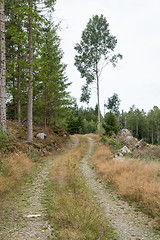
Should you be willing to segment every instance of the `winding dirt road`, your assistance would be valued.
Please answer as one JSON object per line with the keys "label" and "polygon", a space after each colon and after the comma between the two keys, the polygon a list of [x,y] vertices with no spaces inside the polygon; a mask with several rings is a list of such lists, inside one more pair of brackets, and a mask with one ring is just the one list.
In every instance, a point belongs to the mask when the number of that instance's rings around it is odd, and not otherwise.
{"label": "winding dirt road", "polygon": [[[45,208],[45,204],[43,204],[44,198],[44,194],[43,190],[52,164],[53,167],[54,161],[49,161],[38,170],[21,188],[19,192],[13,195],[7,200],[6,205],[0,217],[0,239],[5,240],[30,240],[39,239],[43,240],[48,239],[52,239],[51,234],[51,227],[46,219],[47,210]],[[86,153],[81,162],[81,170],[87,184],[92,193],[93,197],[100,205],[103,213],[119,235],[119,240],[136,240],[140,239],[147,240],[152,239],[159,240],[160,236],[155,234],[152,229],[150,221],[146,216],[141,213],[138,213],[125,202],[118,199],[116,194],[114,194],[107,190],[101,181],[97,177],[93,169],[89,168],[88,160],[94,149],[94,140],[88,137],[89,145],[88,152]],[[70,149],[73,149],[78,143],[78,137],[74,137],[75,144],[72,144]]]}

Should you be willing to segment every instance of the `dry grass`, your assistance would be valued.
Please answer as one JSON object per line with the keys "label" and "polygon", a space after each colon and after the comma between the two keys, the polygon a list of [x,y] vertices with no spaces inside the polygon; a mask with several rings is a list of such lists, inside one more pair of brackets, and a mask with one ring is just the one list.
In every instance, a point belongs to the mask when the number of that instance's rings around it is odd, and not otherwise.
{"label": "dry grass", "polygon": [[50,197],[47,204],[48,204],[49,218],[55,229],[54,234],[55,239],[75,240],[88,239],[102,239],[114,239],[112,231],[104,222],[97,206],[91,199],[89,195],[87,186],[82,179],[81,175],[79,171],[79,166],[80,160],[84,155],[88,147],[88,143],[87,138],[81,137],[79,146],[73,152],[68,152],[62,156],[59,156],[56,163],[53,168],[50,175],[50,181],[46,195]]}
{"label": "dry grass", "polygon": [[142,207],[149,213],[158,220],[160,215],[160,180],[159,175],[160,163],[154,162],[150,162],[148,163],[140,161],[136,161],[128,159],[122,162],[116,161],[118,160],[113,160],[112,155],[108,147],[105,146],[100,143],[98,143],[97,149],[92,159],[93,162],[96,166],[97,171],[109,185],[111,185],[124,197],[128,200],[133,201],[137,203]]}
{"label": "dry grass", "polygon": [[10,157],[5,160],[4,161],[3,167],[4,169],[2,174],[0,177],[0,202],[4,196],[12,190],[13,190],[16,185],[19,184],[23,177],[30,173],[31,169],[33,166],[34,165],[23,153],[19,152],[20,153],[13,153]]}

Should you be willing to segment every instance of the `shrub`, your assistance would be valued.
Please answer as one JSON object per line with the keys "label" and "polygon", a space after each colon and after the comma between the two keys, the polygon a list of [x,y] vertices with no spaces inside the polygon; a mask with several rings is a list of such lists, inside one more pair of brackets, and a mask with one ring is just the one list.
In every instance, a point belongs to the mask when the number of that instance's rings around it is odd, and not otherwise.
{"label": "shrub", "polygon": [[10,150],[14,147],[12,143],[13,137],[13,135],[8,135],[10,134],[6,131],[3,131],[1,127],[0,130],[0,151],[6,152],[4,151]]}
{"label": "shrub", "polygon": [[124,145],[123,143],[118,141],[116,138],[112,137],[110,137],[102,135],[101,137],[101,141],[106,145],[109,145],[110,146],[112,151],[115,152],[121,149]]}

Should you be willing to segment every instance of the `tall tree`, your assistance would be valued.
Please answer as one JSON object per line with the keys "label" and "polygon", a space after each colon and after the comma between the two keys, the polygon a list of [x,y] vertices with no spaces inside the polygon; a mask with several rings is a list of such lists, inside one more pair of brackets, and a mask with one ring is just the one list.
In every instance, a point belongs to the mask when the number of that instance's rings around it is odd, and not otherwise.
{"label": "tall tree", "polygon": [[26,0],[18,0],[14,1],[7,1],[6,4],[6,10],[5,10],[7,18],[6,19],[6,47],[7,69],[7,96],[9,100],[7,104],[9,112],[10,112],[9,117],[16,119],[17,117],[20,124],[22,116],[23,111],[22,106],[24,102],[24,99],[26,99],[27,91],[26,92],[27,86],[26,76],[28,73],[27,55],[28,51],[28,34],[27,23],[26,25],[28,12],[26,9],[27,4]]}
{"label": "tall tree", "polygon": [[35,86],[34,101],[36,108],[34,106],[34,115],[36,116],[36,120],[40,121],[45,124],[45,127],[50,124],[54,122],[61,122],[62,118],[64,118],[69,102],[68,96],[70,96],[66,90],[70,83],[67,82],[68,80],[65,75],[66,65],[62,63],[63,52],[60,48],[60,40],[56,32],[56,27],[51,26],[49,22],[44,26],[43,31],[42,37],[43,41],[40,48],[39,68],[39,72],[35,76]]}
{"label": "tall tree", "polygon": [[1,70],[0,87],[0,95],[1,99],[0,104],[1,124],[3,131],[5,131],[7,127],[6,116],[6,56],[5,39],[5,1],[3,0],[0,3],[0,12],[1,36]]}
{"label": "tall tree", "polygon": [[[118,59],[122,59],[122,54],[113,54],[115,48],[117,43],[116,37],[110,34],[109,25],[105,17],[102,14],[101,16],[95,15],[89,21],[85,29],[82,33],[81,42],[76,44],[75,49],[77,51],[78,55],[75,56],[75,65],[80,73],[82,78],[86,78],[86,83],[82,89],[82,96],[81,101],[89,101],[91,88],[90,90],[89,84],[96,83],[97,94],[98,114],[98,131],[100,131],[100,103],[99,82],[100,76],[105,66],[110,63],[115,67]],[[87,96],[85,99],[85,95]]]}
{"label": "tall tree", "polygon": [[27,123],[27,141],[32,142],[33,140],[33,112],[32,114],[33,110],[33,31],[32,27],[33,9],[33,2],[32,0],[28,0],[29,10],[29,29],[29,77],[28,94],[28,106]]}

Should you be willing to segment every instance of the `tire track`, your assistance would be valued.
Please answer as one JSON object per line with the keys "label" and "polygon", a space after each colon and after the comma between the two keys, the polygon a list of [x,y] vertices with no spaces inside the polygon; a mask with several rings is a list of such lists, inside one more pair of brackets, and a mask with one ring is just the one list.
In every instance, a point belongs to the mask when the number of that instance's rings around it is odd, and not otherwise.
{"label": "tire track", "polygon": [[100,181],[102,180],[97,180],[97,176],[95,172],[89,167],[88,160],[92,153],[94,149],[94,140],[88,137],[89,143],[89,147],[88,151],[86,155],[82,160],[81,165],[81,170],[83,174],[87,184],[89,188],[92,192],[94,197],[100,204],[103,210],[103,213],[110,222],[118,234],[120,240],[148,240],[153,239],[158,240],[160,239],[160,235],[156,235],[153,230],[151,220],[143,214],[139,212],[137,213],[134,208],[130,206],[125,202],[117,198],[118,196],[105,188],[105,185]]}

